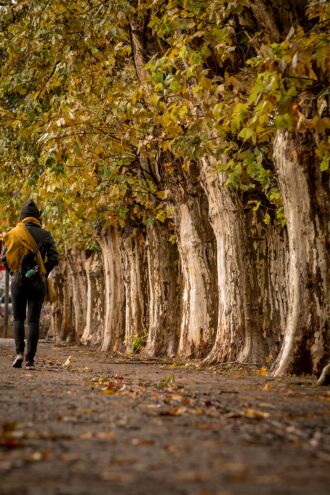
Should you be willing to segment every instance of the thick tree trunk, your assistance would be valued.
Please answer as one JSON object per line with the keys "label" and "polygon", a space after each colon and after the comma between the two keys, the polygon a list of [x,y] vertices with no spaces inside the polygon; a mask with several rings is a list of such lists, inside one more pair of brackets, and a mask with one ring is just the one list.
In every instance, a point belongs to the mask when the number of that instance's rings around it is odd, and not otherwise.
{"label": "thick tree trunk", "polygon": [[264,213],[256,212],[249,208],[245,210],[248,247],[247,255],[250,259],[251,271],[251,306],[252,324],[262,336],[262,343],[264,350],[264,360],[260,354],[261,362],[268,366],[273,362],[278,353],[285,329],[285,323],[287,312],[287,298],[288,300],[286,277],[288,266],[288,242],[286,229],[272,224],[265,225],[262,217]]}
{"label": "thick tree trunk", "polygon": [[[215,241],[208,219],[207,202],[201,189],[195,197],[185,194],[181,201],[174,194],[174,204],[175,218],[178,240],[178,248],[182,273],[182,301],[180,335],[178,353],[181,358],[194,357],[203,357],[208,353],[213,343],[216,328],[217,310],[217,301],[215,268],[216,264],[215,253]],[[196,184],[196,190],[200,189]]]}
{"label": "thick tree trunk", "polygon": [[104,330],[101,348],[104,351],[122,351],[124,339],[124,293],[122,281],[122,274],[120,244],[120,237],[118,232],[115,228],[111,228],[104,234],[99,242],[101,248],[103,259],[103,268],[105,280],[105,299]]}
{"label": "thick tree trunk", "polygon": [[65,261],[62,261],[60,267],[62,273],[63,279],[63,287],[62,298],[61,304],[62,308],[61,327],[59,328],[57,333],[59,341],[65,341],[72,342],[75,340],[74,329],[73,299],[72,279],[69,275],[69,271],[67,257],[68,259],[67,252],[65,256]]}
{"label": "thick tree trunk", "polygon": [[135,339],[140,338],[142,342],[146,337],[146,309],[148,296],[147,291],[146,263],[145,246],[145,236],[135,228],[129,234],[124,236],[121,243],[122,261],[122,269],[124,293],[125,302],[124,343],[126,351],[132,351]]}
{"label": "thick tree trunk", "polygon": [[287,280],[289,294],[286,327],[282,348],[274,366],[274,375],[280,375],[287,372],[317,373],[330,359],[329,298],[329,238],[328,225],[329,203],[329,173],[322,174],[312,155],[313,143],[308,135],[293,135],[287,132],[278,131],[274,144],[274,159],[278,180],[282,195],[289,239],[289,269]]}
{"label": "thick tree trunk", "polygon": [[180,313],[179,270],[179,258],[177,247],[169,242],[169,233],[167,229],[157,224],[155,224],[147,229],[147,254],[149,298],[148,299],[148,337],[145,352],[147,355],[154,356],[162,355],[175,356],[178,347],[179,337]]}
{"label": "thick tree trunk", "polygon": [[51,317],[50,328],[47,334],[47,338],[53,338],[57,343],[60,339],[60,335],[62,326],[63,312],[64,290],[64,285],[68,282],[65,280],[63,268],[62,263],[52,271],[51,278],[56,295],[56,301],[52,304],[51,311]]}
{"label": "thick tree trunk", "polygon": [[68,274],[72,291],[72,308],[74,319],[73,340],[79,342],[86,324],[87,302],[87,284],[85,268],[85,251],[80,251],[75,249],[68,252]]}
{"label": "thick tree trunk", "polygon": [[93,252],[85,261],[85,270],[87,277],[87,297],[86,320],[86,324],[80,341],[84,344],[97,345],[101,344],[102,340],[104,324],[104,307],[105,303],[104,298],[104,286],[105,284],[103,270],[103,261],[101,253],[97,252]]}
{"label": "thick tree trunk", "polygon": [[257,213],[245,208],[237,192],[225,185],[226,178],[224,174],[218,173],[213,164],[203,158],[201,178],[209,203],[210,220],[215,234],[217,245],[218,292],[219,306],[217,336],[212,350],[205,362],[238,361],[269,365],[277,355],[284,330],[287,307],[287,296],[285,276],[288,263],[286,230],[272,225],[265,225]]}
{"label": "thick tree trunk", "polygon": [[213,348],[207,358],[207,362],[230,361],[234,360],[259,362],[263,360],[265,353],[265,344],[260,328],[256,327],[253,320],[254,307],[253,290],[255,286],[254,271],[247,235],[243,205],[236,192],[225,185],[226,178],[225,174],[217,172],[213,164],[204,158],[201,162],[202,170],[202,184],[205,190],[209,203],[209,214],[216,240],[217,250],[218,314],[218,323],[216,337]]}

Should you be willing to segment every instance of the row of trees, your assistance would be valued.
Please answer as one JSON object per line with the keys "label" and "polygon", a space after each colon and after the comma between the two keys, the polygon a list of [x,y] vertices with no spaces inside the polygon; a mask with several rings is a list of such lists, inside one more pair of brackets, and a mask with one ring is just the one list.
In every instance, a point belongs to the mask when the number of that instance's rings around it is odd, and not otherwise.
{"label": "row of trees", "polygon": [[279,374],[289,371],[316,372],[330,359],[328,226],[329,202],[329,147],[326,131],[329,126],[329,4],[325,0],[274,2],[238,0],[173,0],[119,1],[102,0],[2,1],[0,27],[0,104],[1,222],[3,230],[15,222],[21,201],[32,194],[43,207],[44,217],[63,249],[62,263],[56,278],[61,303],[54,309],[53,326],[58,338],[81,338],[86,342],[99,343],[104,350],[128,350],[146,343],[145,352],[204,358],[209,362],[224,361],[256,362],[266,364]]}

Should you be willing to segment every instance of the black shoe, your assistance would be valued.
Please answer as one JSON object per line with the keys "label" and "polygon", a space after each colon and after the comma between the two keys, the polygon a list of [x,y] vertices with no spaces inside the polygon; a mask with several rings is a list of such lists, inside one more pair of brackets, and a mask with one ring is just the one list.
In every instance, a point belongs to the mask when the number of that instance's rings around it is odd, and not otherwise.
{"label": "black shoe", "polygon": [[28,370],[35,370],[35,367],[34,362],[27,362],[25,368]]}
{"label": "black shoe", "polygon": [[17,354],[13,362],[12,366],[15,368],[20,368],[22,367],[22,363],[24,359],[24,358],[23,354]]}

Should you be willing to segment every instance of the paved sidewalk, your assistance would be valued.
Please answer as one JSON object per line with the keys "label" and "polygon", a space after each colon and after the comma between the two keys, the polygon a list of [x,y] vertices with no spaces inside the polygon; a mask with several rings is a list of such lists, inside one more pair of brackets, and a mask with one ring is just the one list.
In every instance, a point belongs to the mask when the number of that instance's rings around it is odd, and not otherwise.
{"label": "paved sidewalk", "polygon": [[201,370],[153,361],[141,362],[137,359],[112,358],[108,355],[80,347],[54,347],[52,343],[40,342],[36,372],[12,368],[13,341],[0,339],[0,495],[7,495],[155,495],[284,495],[303,494],[328,495],[330,482],[330,387],[318,388],[310,377],[274,381],[251,370],[249,376],[241,369]]}

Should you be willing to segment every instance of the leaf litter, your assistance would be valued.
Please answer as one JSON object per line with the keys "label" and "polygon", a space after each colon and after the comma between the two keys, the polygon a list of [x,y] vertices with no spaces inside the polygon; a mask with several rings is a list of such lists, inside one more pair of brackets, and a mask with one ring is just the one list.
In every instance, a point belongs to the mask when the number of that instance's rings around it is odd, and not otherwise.
{"label": "leaf litter", "polygon": [[[314,478],[314,491],[322,495],[323,485],[312,473],[330,461],[328,418],[328,390],[319,392],[309,385],[290,382],[270,380],[263,370],[250,368],[245,378],[191,367],[172,368],[169,372],[157,363],[144,366],[142,362],[117,365],[104,359],[96,362],[94,353],[72,348],[68,356],[67,348],[55,350],[47,365],[47,355],[43,361],[42,372],[33,375],[35,383],[23,381],[23,375],[16,374],[15,391],[4,397],[3,406],[11,410],[11,421],[0,421],[0,472],[5,474],[4,483],[13,483],[21,476],[26,464],[30,464],[44,473],[66,465],[69,471],[58,471],[58,483],[65,487],[67,472],[74,486],[78,486],[82,471],[90,472],[92,488],[95,475],[101,482],[127,484],[135,483],[143,473],[150,479],[158,480],[154,487],[163,485],[159,477],[173,481],[172,493],[179,493],[179,486],[193,486],[200,488],[189,492],[216,494],[220,483],[224,490],[237,495],[233,485],[243,483],[256,487],[263,485],[275,486],[268,493],[276,494],[281,479],[288,474],[287,467],[298,460],[309,469],[309,484]],[[266,468],[257,460],[260,450],[273,468]],[[304,483],[299,484],[300,493],[304,493]],[[13,371],[8,367],[8,382]],[[96,461],[90,462],[91,451]],[[70,356],[69,366],[63,366]],[[33,392],[38,386],[38,396]],[[56,366],[58,373],[52,374]]]}

